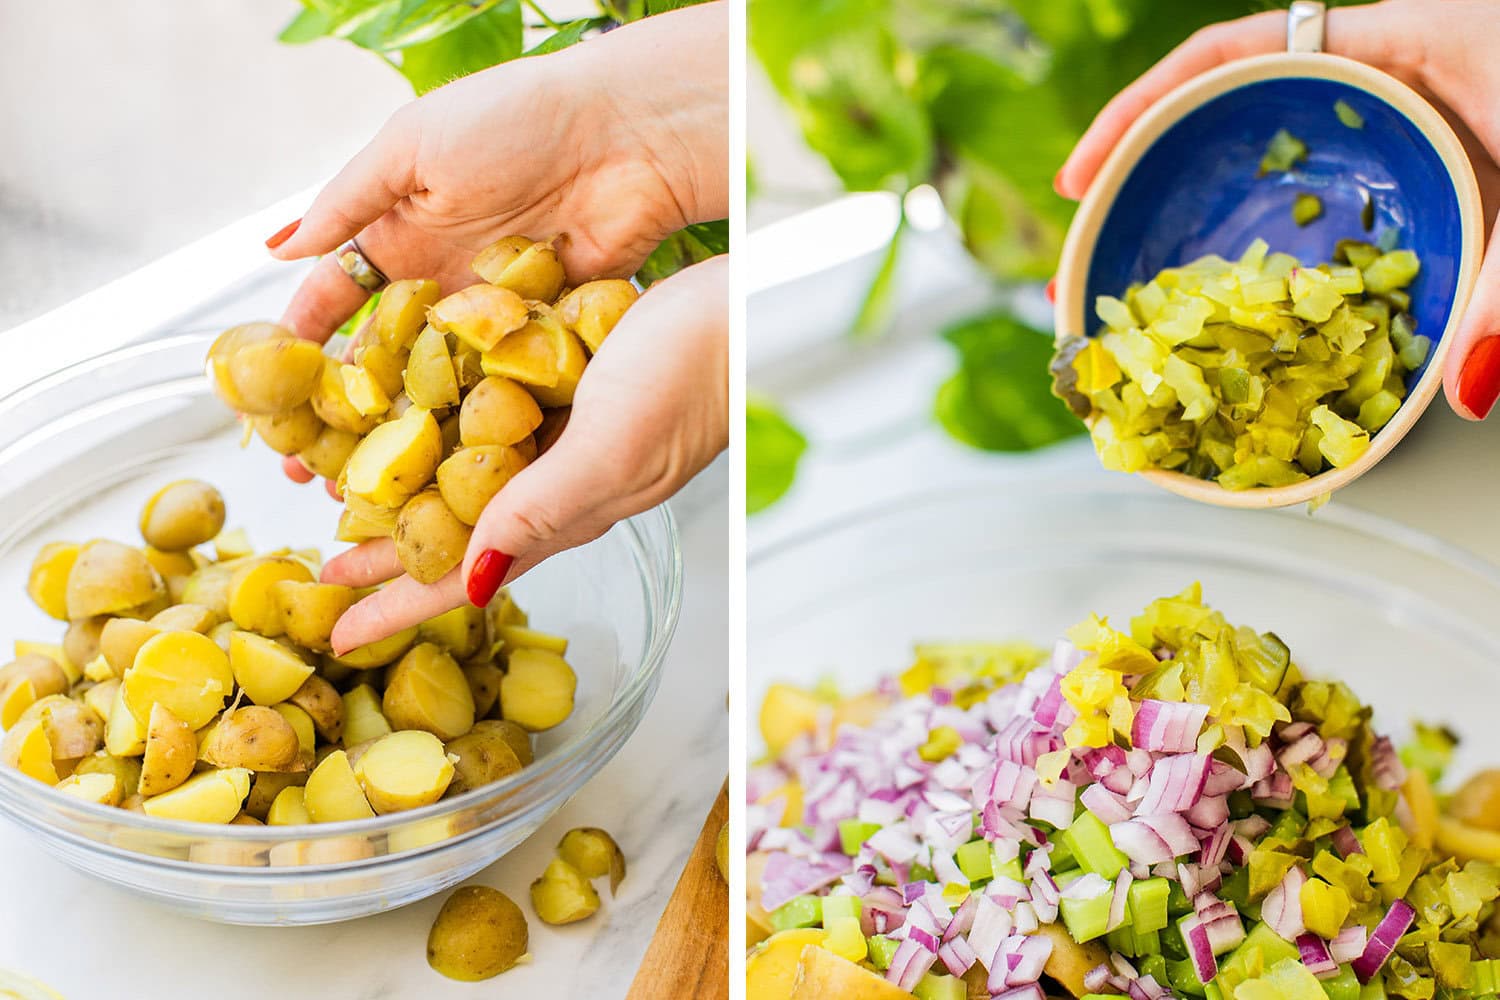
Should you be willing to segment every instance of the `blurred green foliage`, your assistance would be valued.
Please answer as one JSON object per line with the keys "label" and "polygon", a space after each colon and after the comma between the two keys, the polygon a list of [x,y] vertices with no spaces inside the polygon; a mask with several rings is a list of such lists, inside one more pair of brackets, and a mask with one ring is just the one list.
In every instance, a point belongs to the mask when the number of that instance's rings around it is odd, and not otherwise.
{"label": "blurred green foliage", "polygon": [[746,503],[747,513],[754,514],[775,503],[789,490],[795,479],[798,464],[807,447],[808,441],[769,401],[752,396],[747,400],[745,417],[747,438],[746,473],[747,490]]}

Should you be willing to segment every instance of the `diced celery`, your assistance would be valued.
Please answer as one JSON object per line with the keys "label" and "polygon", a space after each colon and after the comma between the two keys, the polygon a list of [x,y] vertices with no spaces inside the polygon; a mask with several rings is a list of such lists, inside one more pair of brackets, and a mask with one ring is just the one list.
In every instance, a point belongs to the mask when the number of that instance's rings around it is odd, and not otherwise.
{"label": "diced celery", "polygon": [[1306,226],[1323,215],[1323,205],[1321,199],[1315,194],[1304,192],[1297,195],[1292,206],[1292,217],[1297,226]]}
{"label": "diced celery", "polygon": [[1101,936],[1105,933],[1109,922],[1112,892],[1107,891],[1091,899],[1079,899],[1061,898],[1059,906],[1063,921],[1074,940],[1081,944]]}
{"label": "diced celery", "polygon": [[1340,965],[1337,975],[1320,980],[1321,985],[1329,1000],[1359,1000],[1360,986],[1358,978],[1349,964]]}
{"label": "diced celery", "polygon": [[[991,868],[993,877],[1003,877],[1018,881],[1023,881],[1023,867],[1019,856],[1012,857],[1000,862],[998,854],[992,851],[991,860]],[[1059,857],[1058,848],[1054,846],[1051,856],[1054,867],[1064,867]]]}
{"label": "diced celery", "polygon": [[844,917],[852,917],[858,921],[862,913],[862,903],[859,897],[851,895],[831,895],[822,897],[822,911],[823,927],[829,928],[833,919]]}
{"label": "diced celery", "polygon": [[1387,1000],[1387,995],[1382,977],[1376,976],[1362,986],[1359,995],[1359,1000]]}
{"label": "diced celery", "polygon": [[844,854],[852,857],[858,854],[863,844],[881,829],[880,824],[865,822],[855,819],[841,820],[838,826],[842,850]]}
{"label": "diced celery", "polygon": [[1334,111],[1340,122],[1350,129],[1362,129],[1364,125],[1364,119],[1355,109],[1342,99],[1337,99],[1334,104]]}
{"label": "diced celery", "polygon": [[822,916],[822,905],[819,897],[811,895],[802,895],[794,898],[770,913],[769,918],[774,930],[779,931],[818,926]]}
{"label": "diced celery", "polygon": [[1260,977],[1249,979],[1235,987],[1233,994],[1234,1000],[1325,1000],[1325,994],[1319,982],[1298,958],[1283,958],[1268,967]]}
{"label": "diced celery", "polygon": [[1296,946],[1282,939],[1265,923],[1257,923],[1251,927],[1245,940],[1232,952],[1220,961],[1217,983],[1227,996],[1235,996],[1237,987],[1245,981],[1262,976],[1266,970],[1276,963],[1288,958],[1300,961],[1300,955]]}
{"label": "diced celery", "polygon": [[1167,961],[1166,966],[1168,984],[1176,991],[1190,996],[1205,997],[1205,986],[1198,978],[1194,964],[1190,959]]}
{"label": "diced celery", "polygon": [[1308,150],[1305,143],[1284,129],[1279,129],[1272,137],[1259,165],[1259,175],[1263,176],[1271,172],[1288,171],[1296,164],[1307,157]]}
{"label": "diced celery", "polygon": [[1194,907],[1191,900],[1186,894],[1179,881],[1174,880],[1168,880],[1168,894],[1167,907],[1170,917],[1176,917],[1193,911]]}
{"label": "diced celery", "polygon": [[1128,891],[1128,908],[1133,928],[1138,935],[1165,929],[1168,924],[1168,900],[1173,882],[1161,877],[1133,880]]}
{"label": "diced celery", "polygon": [[955,853],[955,860],[958,866],[970,883],[978,882],[993,877],[991,858],[991,845],[985,840],[976,840],[960,846]]}
{"label": "diced celery", "polygon": [[1167,973],[1167,960],[1163,954],[1151,954],[1140,959],[1136,964],[1138,971],[1144,976],[1148,975],[1154,977],[1159,984],[1166,986],[1169,981]]}
{"label": "diced celery", "polygon": [[1251,900],[1250,887],[1250,869],[1244,865],[1235,867],[1231,874],[1224,878],[1217,894],[1223,899],[1234,904],[1242,913],[1248,908]]}
{"label": "diced celery", "polygon": [[1204,984],[1204,994],[1205,1000],[1225,1000],[1222,992],[1215,981]]}
{"label": "diced celery", "polygon": [[917,1000],[966,1000],[967,994],[966,985],[962,979],[948,975],[928,972],[917,984],[912,991]]}
{"label": "diced celery", "polygon": [[892,957],[899,946],[899,942],[882,935],[870,936],[867,942],[868,959],[875,968],[881,971],[888,969]]}
{"label": "diced celery", "polygon": [[1114,880],[1130,859],[1115,847],[1107,826],[1090,812],[1084,810],[1058,839],[1067,843],[1071,855],[1084,870],[1098,874],[1107,879]]}

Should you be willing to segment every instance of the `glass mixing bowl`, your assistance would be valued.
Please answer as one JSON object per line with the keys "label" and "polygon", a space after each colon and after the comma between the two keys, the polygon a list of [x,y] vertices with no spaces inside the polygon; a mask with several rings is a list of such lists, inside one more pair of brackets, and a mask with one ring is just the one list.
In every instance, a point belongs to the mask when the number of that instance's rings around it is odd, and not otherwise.
{"label": "glass mixing bowl", "polygon": [[[599,540],[548,560],[512,588],[535,626],[570,638],[569,659],[580,677],[575,712],[564,724],[539,736],[535,763],[512,777],[421,809],[364,820],[302,827],[215,826],[163,820],[71,799],[8,768],[0,768],[0,814],[30,830],[47,850],[89,874],[206,919],[243,924],[310,924],[351,918],[411,902],[459,882],[520,844],[585,784],[624,744],[641,720],[658,686],[662,661],[678,619],[682,569],[676,529],[665,507],[619,524]],[[141,504],[164,483],[189,476],[212,482],[225,494],[231,527],[242,525],[260,548],[330,546],[338,511],[318,487],[297,487],[278,472],[277,457],[256,440],[241,453],[239,425],[210,392],[202,365],[212,334],[188,334],[129,347],[68,368],[0,401],[0,592],[9,595],[0,638],[56,641],[63,628],[24,597],[30,559],[46,540],[133,539]]]}
{"label": "glass mixing bowl", "polygon": [[1500,571],[1480,559],[1401,525],[1335,503],[1312,516],[1292,511],[1234,511],[1200,505],[1129,481],[1114,487],[1091,481],[1038,480],[920,496],[819,528],[751,556],[748,619],[751,725],[768,683],[833,677],[846,692],[868,689],[880,675],[905,669],[916,641],[1024,638],[1046,646],[1089,612],[1111,615],[1122,626],[1149,601],[1201,580],[1205,599],[1235,622],[1278,633],[1308,675],[1339,677],[1376,710],[1377,726],[1402,735],[1410,719],[1446,722],[1465,738],[1457,768],[1500,763],[1500,737],[1494,725],[1493,695],[1500,677]]}

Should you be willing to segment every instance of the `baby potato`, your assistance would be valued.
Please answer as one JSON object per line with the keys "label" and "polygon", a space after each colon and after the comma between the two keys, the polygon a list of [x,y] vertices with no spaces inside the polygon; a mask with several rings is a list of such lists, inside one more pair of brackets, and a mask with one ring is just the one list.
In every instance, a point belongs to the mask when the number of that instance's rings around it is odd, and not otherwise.
{"label": "baby potato", "polygon": [[86,669],[89,664],[84,664],[84,670],[80,670],[68,656],[63,645],[37,642],[17,639],[13,644],[13,651],[17,658],[30,654],[42,655],[51,659],[62,668],[70,685],[77,683],[86,676]]}
{"label": "baby potato", "polygon": [[508,446],[482,445],[461,448],[437,467],[436,476],[439,491],[446,505],[460,521],[467,525],[476,524],[485,507],[511,479],[528,464],[517,449]]}
{"label": "baby potato", "polygon": [[108,806],[118,806],[125,797],[118,780],[114,774],[96,772],[80,774],[76,772],[55,785],[57,791],[81,800]]}
{"label": "baby potato", "polygon": [[317,437],[313,443],[297,452],[297,457],[309,471],[323,478],[337,480],[360,441],[359,435],[326,425],[320,429]]}
{"label": "baby potato", "polygon": [[325,355],[310,401],[316,415],[331,427],[358,435],[368,434],[377,424],[378,418],[360,413],[346,392],[338,361]]}
{"label": "baby potato", "polygon": [[370,320],[369,333],[388,349],[394,351],[408,351],[426,321],[426,311],[438,301],[440,293],[437,282],[429,280],[407,279],[393,282],[384,289]]}
{"label": "baby potato", "polygon": [[311,718],[318,733],[328,742],[338,742],[344,735],[344,706],[340,694],[327,680],[315,674],[306,678],[302,685],[285,700],[306,712]]}
{"label": "baby potato", "polygon": [[150,639],[160,634],[164,630],[152,624],[134,619],[112,618],[105,621],[99,637],[100,652],[117,677],[123,677],[132,665],[141,646]]}
{"label": "baby potato", "polygon": [[313,822],[333,822],[365,818],[375,815],[349,763],[345,751],[335,750],[329,754],[312,771],[304,788],[304,803]]}
{"label": "baby potato", "polygon": [[382,424],[367,435],[353,451],[343,473],[346,494],[351,493],[370,503],[391,508],[399,508],[431,479],[442,457],[442,437],[436,420],[429,411],[413,408],[400,418]]}
{"label": "baby potato", "polygon": [[579,335],[591,353],[595,353],[622,316],[637,300],[639,293],[629,281],[621,279],[603,279],[585,283],[572,290],[558,302],[558,315],[564,323]]}
{"label": "baby potato", "polygon": [[486,638],[486,624],[483,610],[467,603],[420,624],[417,628],[419,640],[433,643],[441,647],[456,659],[463,660],[478,653],[483,646]]}
{"label": "baby potato", "polygon": [[228,562],[215,562],[201,567],[188,577],[180,596],[183,602],[196,604],[210,608],[220,619],[228,617],[228,590],[236,565]]}
{"label": "baby potato", "polygon": [[445,747],[447,754],[456,759],[452,764],[452,780],[447,791],[457,794],[483,786],[520,771],[523,766],[506,740],[493,730],[482,730],[477,728],[448,742]]}
{"label": "baby potato", "polygon": [[156,598],[165,595],[165,583],[140,550],[109,540],[94,540],[83,545],[68,577],[65,600],[67,617],[74,620],[124,612],[144,605]]}
{"label": "baby potato", "polygon": [[376,538],[389,537],[393,530],[366,519],[346,508],[340,514],[335,534],[335,540],[356,544]]}
{"label": "baby potato", "polygon": [[212,540],[223,529],[226,513],[223,497],[213,486],[198,480],[180,480],[163,487],[148,500],[141,514],[139,525],[141,533],[148,545],[163,552],[180,552]]}
{"label": "baby potato", "polygon": [[413,626],[386,638],[348,652],[341,656],[333,657],[333,662],[359,670],[381,667],[396,660],[410,648],[417,638],[417,628]]}
{"label": "baby potato", "polygon": [[41,698],[66,693],[69,683],[65,671],[55,660],[42,654],[28,653],[0,668],[0,726],[8,730],[31,705]]}
{"label": "baby potato", "polygon": [[529,766],[534,760],[534,753],[529,733],[514,723],[506,720],[486,719],[476,723],[473,731],[494,732],[507,742],[523,766]]}
{"label": "baby potato", "polygon": [[254,556],[255,550],[244,527],[237,527],[223,532],[213,540],[216,561],[221,564],[235,563],[236,567]]}
{"label": "baby potato", "polygon": [[308,768],[312,765],[317,747],[317,735],[315,725],[311,717],[304,709],[290,703],[281,703],[270,707],[283,716],[292,727],[298,738],[299,756]]}
{"label": "baby potato", "polygon": [[85,703],[107,724],[115,697],[121,682],[118,677],[113,677],[95,684],[86,691],[82,696]]}
{"label": "baby potato", "polygon": [[390,671],[382,702],[383,714],[396,730],[425,730],[443,740],[453,739],[469,731],[474,725],[474,704],[467,680],[455,660],[431,643],[421,643],[411,649]]}
{"label": "baby potato", "polygon": [[147,733],[147,724],[138,720],[126,704],[123,683],[115,691],[113,703],[106,718],[105,735],[105,748],[113,756],[123,758],[143,755]]}
{"label": "baby potato", "polygon": [[541,424],[543,418],[541,409],[529,392],[516,381],[498,376],[487,376],[475,385],[464,398],[460,411],[460,434],[462,443],[468,446],[491,445],[513,445],[532,434]]}
{"label": "baby potato", "polygon": [[481,352],[468,345],[461,342],[455,337],[454,343],[449,345],[452,356],[455,379],[461,394],[469,391],[485,378],[482,368]]}
{"label": "baby potato", "polygon": [[290,787],[302,788],[309,776],[307,771],[300,772],[263,772],[255,775],[250,792],[243,806],[244,812],[268,823],[270,810],[282,791]]}
{"label": "baby potato", "polygon": [[145,798],[142,807],[146,814],[159,818],[196,822],[225,824],[234,820],[241,810],[241,805],[250,790],[251,772],[243,768],[227,768],[199,773],[174,789],[157,796]]}
{"label": "baby potato", "polygon": [[44,545],[38,552],[31,565],[28,579],[27,592],[34,602],[50,617],[60,620],[68,620],[66,596],[68,578],[80,552],[80,545],[56,542]]}
{"label": "baby potato", "polygon": [[568,647],[568,640],[564,637],[554,635],[518,625],[500,625],[496,630],[498,636],[504,643],[507,650],[522,648],[533,648],[547,650],[560,656],[565,655]]}
{"label": "baby potato", "polygon": [[427,944],[428,963],[435,971],[451,979],[468,982],[484,980],[509,970],[525,957],[529,943],[527,923],[521,909],[501,892],[486,886],[466,886],[457,890],[445,901],[430,931]]}
{"label": "baby potato", "polygon": [[33,718],[8,727],[0,744],[0,763],[12,768],[44,784],[55,785],[59,780],[51,747],[40,719]]}
{"label": "baby potato", "polygon": [[459,403],[459,389],[453,363],[444,335],[432,326],[427,326],[421,332],[413,345],[404,376],[405,393],[416,406],[433,410]]}
{"label": "baby potato", "polygon": [[24,711],[17,723],[34,719],[40,721],[53,752],[55,761],[74,760],[95,752],[102,742],[104,727],[103,719],[84,703],[74,700],[63,694],[54,694],[38,700]]}
{"label": "baby potato", "polygon": [[343,364],[340,368],[340,375],[343,385],[344,395],[359,414],[368,417],[381,417],[389,410],[391,403],[390,397],[367,370],[354,364]]}
{"label": "baby potato", "polygon": [[381,710],[379,697],[370,685],[360,684],[341,696],[345,718],[343,736],[350,746],[372,741],[393,731]]}
{"label": "baby potato", "polygon": [[166,582],[170,600],[175,603],[182,601],[182,593],[188,579],[199,567],[201,558],[195,551],[177,552],[166,552],[147,546],[143,550],[147,560]]}
{"label": "baby potato", "polygon": [[565,273],[551,240],[533,242],[522,236],[503,237],[480,252],[471,263],[472,270],[489,284],[510,289],[524,299],[550,302],[556,299],[565,282]]}
{"label": "baby potato", "polygon": [[296,339],[293,331],[274,323],[258,322],[233,327],[220,334],[208,351],[207,366],[208,374],[215,393],[231,408],[242,413],[249,412],[249,402],[242,397],[236,385],[231,364],[240,351],[253,344],[271,341]]}
{"label": "baby potato", "polygon": [[530,892],[533,909],[544,922],[554,925],[563,925],[583,920],[593,915],[599,908],[600,900],[595,890],[577,869],[560,858],[553,858],[541,876],[531,884]]}
{"label": "baby potato", "polygon": [[[109,619],[105,615],[91,618],[80,619],[70,623],[63,640],[63,653],[69,663],[85,665],[93,661],[101,652],[101,642],[102,632]],[[64,671],[68,672],[68,667],[64,664]]]}
{"label": "baby potato", "polygon": [[197,632],[176,631],[163,633],[146,641],[137,653],[133,664],[124,676],[121,691],[125,705],[136,720],[149,720],[153,704],[161,703],[192,729],[201,728],[217,715],[235,685],[235,679],[228,657],[212,640]]}
{"label": "baby potato", "polygon": [[461,562],[469,542],[471,529],[450,510],[439,491],[427,488],[414,496],[402,507],[394,534],[397,555],[403,567],[412,578],[423,584],[436,583]]}
{"label": "baby potato", "polygon": [[248,698],[257,705],[268,706],[288,700],[313,673],[315,668],[295,652],[272,640],[248,631],[235,631],[229,636],[229,661],[235,680]]}
{"label": "baby potato", "polygon": [[487,284],[477,284],[458,291],[438,301],[428,312],[427,322],[440,333],[452,333],[461,341],[482,352],[489,350],[505,337],[526,325],[529,310],[522,297],[510,290]]}
{"label": "baby potato", "polygon": [[[535,436],[527,436],[513,446],[516,450],[528,464],[536,460],[538,449]],[[570,408],[549,410],[544,413],[543,429],[548,424],[548,415],[568,412]]]}
{"label": "baby potato", "polygon": [[246,344],[240,347],[222,363],[215,363],[213,370],[217,388],[220,377],[226,380],[235,401],[232,405],[241,412],[257,415],[272,414],[290,410],[307,401],[313,392],[326,359],[318,343],[294,337],[278,337]]}
{"label": "baby potato", "polygon": [[283,788],[277,795],[267,811],[265,823],[270,826],[286,826],[310,824],[312,820],[305,803],[305,791],[303,787],[294,785]]}
{"label": "baby potato", "polygon": [[179,603],[153,616],[148,624],[164,631],[188,630],[207,634],[220,623],[219,616],[208,607],[189,603]]}
{"label": "baby potato", "polygon": [[576,828],[567,832],[558,844],[557,855],[576,869],[584,878],[591,879],[609,875],[612,894],[616,893],[626,871],[624,855],[614,840],[605,830],[597,828]]}
{"label": "baby potato", "polygon": [[312,447],[326,425],[307,401],[295,407],[282,412],[250,417],[250,424],[266,445],[279,454],[291,455]]}
{"label": "baby potato", "polygon": [[192,775],[198,756],[197,740],[192,729],[163,705],[157,704],[152,707],[148,726],[144,753],[140,765],[137,790],[145,798],[157,795],[178,787]]}
{"label": "baby potato", "polygon": [[352,767],[368,802],[378,815],[418,808],[439,801],[454,777],[454,766],[440,740],[429,733],[416,730],[394,732],[378,739],[359,758]]}
{"label": "baby potato", "polygon": [[129,796],[137,794],[142,770],[141,763],[133,759],[116,757],[102,750],[82,758],[74,769],[73,776],[77,776],[96,773],[112,775],[119,787],[121,800]]}
{"label": "baby potato", "polygon": [[254,561],[237,569],[231,578],[227,594],[228,615],[240,628],[273,638],[284,633],[281,610],[273,598],[271,588],[277,581],[290,580],[306,583],[314,583],[314,575],[304,563],[292,558],[278,557]]}
{"label": "baby potato", "polygon": [[284,632],[287,638],[307,648],[320,651],[331,651],[330,636],[336,622],[355,601],[354,589],[346,586],[290,580],[282,580],[272,584],[271,590],[274,602],[279,608]]}
{"label": "baby potato", "polygon": [[[244,768],[257,772],[266,771],[277,772],[298,770],[302,751],[298,735],[290,722],[273,708],[251,705],[226,712],[214,728],[201,751],[203,759],[217,767]],[[147,753],[149,759],[150,743],[148,735]]]}
{"label": "baby potato", "polygon": [[468,682],[475,705],[476,716],[483,717],[489,715],[498,702],[501,680],[504,674],[503,670],[491,660],[480,660],[465,664],[462,669]]}
{"label": "baby potato", "polygon": [[408,354],[405,350],[394,350],[377,339],[362,345],[355,353],[355,363],[370,376],[389,400],[402,392],[404,384],[403,373],[406,367]]}
{"label": "baby potato", "polygon": [[519,649],[510,653],[507,672],[501,683],[500,700],[502,716],[532,733],[551,728],[563,722],[572,713],[576,688],[576,675],[561,656],[541,649]]}
{"label": "baby potato", "polygon": [[1461,822],[1477,828],[1500,831],[1500,769],[1491,768],[1479,771],[1466,780],[1454,793],[1447,811],[1451,816]]}
{"label": "baby potato", "polygon": [[541,407],[557,407],[570,405],[579,380],[586,366],[587,358],[582,342],[545,306],[537,305],[532,312],[532,318],[523,329],[505,338],[483,356],[482,361],[486,375],[509,377],[526,385]]}

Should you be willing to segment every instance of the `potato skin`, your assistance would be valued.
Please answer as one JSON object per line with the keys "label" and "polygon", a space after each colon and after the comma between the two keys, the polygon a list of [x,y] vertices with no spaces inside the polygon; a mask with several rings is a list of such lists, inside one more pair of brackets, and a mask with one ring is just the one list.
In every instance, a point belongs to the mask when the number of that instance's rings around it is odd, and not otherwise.
{"label": "potato skin", "polygon": [[325,652],[331,651],[330,635],[335,624],[356,599],[353,589],[345,586],[283,579],[271,585],[273,597],[280,611],[283,629],[287,638],[308,649]]}
{"label": "potato skin", "polygon": [[555,926],[581,921],[597,912],[600,902],[597,892],[576,868],[561,858],[554,858],[539,878],[532,883],[530,890],[533,909],[544,922]]}
{"label": "potato skin", "polygon": [[213,486],[198,480],[182,480],[166,485],[147,501],[140,518],[140,532],[149,546],[165,552],[180,552],[209,541],[219,534],[224,525],[226,513],[224,499]]}
{"label": "potato skin", "polygon": [[467,446],[490,445],[513,445],[532,434],[542,424],[543,416],[541,409],[529,392],[518,382],[500,376],[487,376],[477,383],[465,397],[460,408],[460,435],[462,443]]}
{"label": "potato skin", "polygon": [[307,766],[300,759],[301,744],[289,720],[271,708],[251,704],[227,713],[220,719],[202,753],[207,762],[223,768],[243,767],[253,771],[295,771]]}
{"label": "potato skin", "polygon": [[323,677],[313,673],[286,701],[306,712],[312,719],[319,735],[329,742],[338,742],[343,735],[344,719],[344,703],[338,691]]}
{"label": "potato skin", "polygon": [[30,568],[27,590],[30,597],[50,617],[60,620],[67,620],[66,592],[68,577],[79,555],[80,546],[72,543],[55,542],[44,545],[38,552]]}
{"label": "potato skin", "polygon": [[137,792],[143,796],[150,797],[170,790],[184,783],[192,774],[198,757],[197,742],[193,730],[163,705],[157,703],[152,709],[148,726],[145,751],[140,764],[136,788],[126,789],[126,795]]}
{"label": "potato skin", "polygon": [[312,444],[298,451],[296,455],[311,472],[324,478],[337,480],[360,441],[359,435],[337,428],[324,425]]}
{"label": "potato skin", "polygon": [[458,794],[493,782],[520,771],[523,766],[508,742],[497,731],[476,729],[447,742],[445,746],[447,753],[459,758],[453,765],[453,779],[448,787],[449,794]]}
{"label": "potato skin", "polygon": [[384,291],[371,318],[368,334],[390,351],[408,351],[425,323],[427,310],[439,300],[440,290],[436,280],[405,279],[391,283]]}
{"label": "potato skin", "polygon": [[74,620],[124,612],[145,605],[166,593],[165,583],[140,550],[109,540],[94,540],[83,545],[69,575],[66,591],[66,607],[68,619]]}
{"label": "potato skin", "polygon": [[100,655],[103,630],[112,619],[104,615],[71,622],[64,635],[63,646],[64,654],[70,662],[80,668],[84,667]]}
{"label": "potato skin", "polygon": [[420,583],[428,584],[437,582],[461,562],[468,545],[471,529],[451,511],[438,491],[429,489],[417,494],[404,505],[398,518],[394,534],[397,555],[407,573]]}
{"label": "potato skin", "polygon": [[247,414],[263,415],[283,412],[304,403],[314,391],[325,358],[318,343],[293,337],[277,337],[239,346],[216,371],[216,378],[220,373],[226,378],[236,399],[235,408]]}
{"label": "potato skin", "polygon": [[282,455],[292,455],[312,447],[326,425],[307,401],[294,408],[277,413],[251,417],[250,422],[252,427],[268,447]]}
{"label": "potato skin", "polygon": [[435,646],[423,642],[414,647],[391,669],[382,701],[382,712],[394,729],[423,729],[443,740],[455,739],[472,729],[474,724],[474,706],[467,679],[453,659]]}
{"label": "potato skin", "polygon": [[490,978],[510,969],[528,952],[529,936],[526,919],[519,906],[498,890],[485,886],[465,886],[455,891],[445,902],[433,924],[427,943],[427,957],[430,966],[441,975],[460,981],[478,981]]}
{"label": "potato skin", "polygon": [[475,525],[488,504],[508,482],[529,464],[519,450],[511,446],[483,445],[462,447],[439,465],[436,472],[438,488],[443,500],[458,520],[467,525]]}
{"label": "potato skin", "polygon": [[630,282],[622,279],[604,279],[584,283],[571,291],[558,302],[559,318],[579,335],[591,352],[597,352],[605,339],[624,314],[639,297],[639,293]]}

